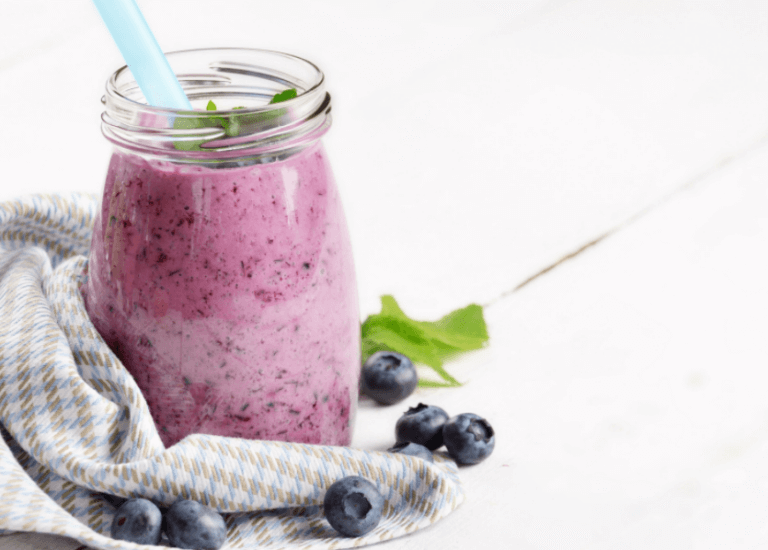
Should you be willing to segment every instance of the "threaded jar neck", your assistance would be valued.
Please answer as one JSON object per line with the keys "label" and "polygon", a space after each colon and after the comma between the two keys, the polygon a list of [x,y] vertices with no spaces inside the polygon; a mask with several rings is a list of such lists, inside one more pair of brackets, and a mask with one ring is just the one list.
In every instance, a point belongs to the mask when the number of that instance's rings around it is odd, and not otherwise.
{"label": "threaded jar neck", "polygon": [[[168,60],[195,111],[177,110],[149,106],[128,67],[124,66],[113,74],[107,82],[102,119],[102,132],[109,141],[121,148],[141,154],[184,163],[219,165],[266,162],[287,157],[316,142],[331,125],[331,98],[325,90],[323,73],[312,63],[296,56],[267,50],[231,48],[180,51],[167,54]],[[297,97],[279,103],[269,104],[275,94],[290,88],[297,89]],[[215,103],[217,111],[206,111],[209,100]]]}

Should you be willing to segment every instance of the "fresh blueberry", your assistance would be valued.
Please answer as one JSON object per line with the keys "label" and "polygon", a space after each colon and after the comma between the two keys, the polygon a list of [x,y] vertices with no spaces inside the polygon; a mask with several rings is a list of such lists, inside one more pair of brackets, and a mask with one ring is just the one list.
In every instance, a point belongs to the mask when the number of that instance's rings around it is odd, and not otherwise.
{"label": "fresh blueberry", "polygon": [[414,365],[409,358],[399,353],[388,351],[379,351],[370,356],[363,366],[361,376],[361,391],[382,405],[390,405],[401,401],[410,395],[417,386],[418,378]]}
{"label": "fresh blueberry", "polygon": [[418,457],[430,462],[434,462],[434,459],[430,450],[422,445],[406,441],[398,443],[387,451],[389,452],[398,453]]}
{"label": "fresh blueberry", "polygon": [[495,445],[495,436],[493,428],[486,420],[475,414],[465,413],[449,419],[443,427],[443,439],[450,456],[459,464],[476,464],[482,461],[492,453]]}
{"label": "fresh blueberry", "polygon": [[354,537],[364,535],[376,527],[380,520],[384,503],[384,498],[373,484],[364,478],[357,476],[349,476],[332,484],[327,491],[324,498],[324,510],[326,518],[334,529],[344,536]]}
{"label": "fresh blueberry", "polygon": [[175,502],[169,509],[165,517],[165,531],[171,544],[176,547],[197,550],[215,550],[221,547],[226,539],[227,529],[222,516],[212,509],[195,501],[182,499]]}
{"label": "fresh blueberry", "polygon": [[114,517],[111,527],[111,536],[115,539],[133,542],[138,544],[157,545],[161,538],[162,515],[157,506],[148,500],[140,498],[126,500],[119,508]]}
{"label": "fresh blueberry", "polygon": [[428,450],[435,450],[443,445],[443,427],[449,416],[443,409],[435,406],[419,403],[417,407],[411,407],[398,419],[395,429],[396,442],[410,442],[425,446]]}

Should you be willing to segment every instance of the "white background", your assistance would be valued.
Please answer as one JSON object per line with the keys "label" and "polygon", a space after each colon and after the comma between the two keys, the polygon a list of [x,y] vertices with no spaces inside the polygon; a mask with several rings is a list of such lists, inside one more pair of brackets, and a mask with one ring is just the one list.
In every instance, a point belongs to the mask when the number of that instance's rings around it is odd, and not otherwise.
{"label": "white background", "polygon": [[[490,548],[534,549],[751,548],[768,546],[768,318],[768,4],[763,0],[478,0],[470,1],[232,0],[139,0],[163,50],[224,46],[276,49],[306,57],[323,68],[333,98],[334,125],[325,139],[348,215],[358,273],[362,316],[376,312],[380,294],[393,293],[408,314],[428,320],[471,302],[486,304],[491,346],[447,367],[466,385],[456,390],[420,391],[403,404],[388,408],[362,406],[354,444],[363,448],[387,449],[396,419],[409,406],[425,400],[454,413],[475,412],[488,418],[497,431],[497,450],[484,464],[461,470],[468,497],[462,508],[432,528],[381,545],[391,550]],[[99,129],[103,83],[123,61],[89,0],[0,0],[0,200],[35,192],[100,191],[110,150]],[[0,539],[0,548],[76,548],[64,539],[15,535]]]}

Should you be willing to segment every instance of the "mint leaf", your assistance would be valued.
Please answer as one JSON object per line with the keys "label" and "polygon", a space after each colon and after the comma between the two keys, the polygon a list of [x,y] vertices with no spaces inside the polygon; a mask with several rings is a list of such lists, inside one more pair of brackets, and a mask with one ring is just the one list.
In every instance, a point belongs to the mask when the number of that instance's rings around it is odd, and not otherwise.
{"label": "mint leaf", "polygon": [[[240,135],[242,126],[249,124],[258,124],[277,117],[280,113],[268,112],[264,113],[230,115],[228,119],[218,115],[211,114],[204,117],[190,118],[175,118],[174,123],[174,129],[195,129],[209,127],[215,127],[222,128],[228,137],[235,137]],[[186,151],[198,151],[202,150],[201,146],[205,140],[196,140],[192,141],[174,141],[174,149]],[[282,102],[297,96],[297,90],[293,88],[275,94],[269,104]],[[210,99],[206,106],[206,111],[217,111],[217,105]],[[231,110],[238,110],[245,109],[245,106],[238,106]]]}
{"label": "mint leaf", "polygon": [[451,387],[461,385],[442,366],[445,361],[463,352],[479,349],[489,340],[481,306],[474,304],[454,311],[435,322],[415,321],[405,314],[392,296],[381,296],[382,308],[380,314],[368,316],[361,328],[363,360],[377,351],[387,350],[396,351],[408,356],[412,361],[425,364],[434,370],[445,382],[419,381],[421,387]]}
{"label": "mint leaf", "polygon": [[278,93],[273,96],[269,103],[272,104],[282,102],[297,97],[297,91],[295,88],[291,88]]}
{"label": "mint leaf", "polygon": [[366,320],[363,326],[363,337],[377,343],[384,345],[388,349],[407,355],[413,361],[423,363],[431,367],[439,367],[442,363],[432,342],[423,335],[422,331],[406,322],[392,317],[379,316],[373,319]]}
{"label": "mint leaf", "polygon": [[[213,120],[196,118],[176,117],[173,122],[174,129],[180,129],[189,130],[207,127],[217,126]],[[205,141],[201,140],[196,140],[192,141],[174,141],[173,145],[175,149],[185,151],[194,151],[201,150],[200,145]]]}
{"label": "mint leaf", "polygon": [[447,383],[439,382],[428,380],[419,380],[418,385],[419,387],[436,388],[452,387],[456,387],[462,385],[459,383]]}
{"label": "mint leaf", "polygon": [[[224,117],[217,115],[209,115],[205,117],[188,118],[178,117],[174,121],[174,129],[196,129],[208,127],[216,127],[223,128],[227,135],[230,135],[231,125]],[[174,148],[178,150],[189,151],[199,151],[204,140],[196,140],[194,141],[174,141]],[[216,111],[218,106],[210,99],[206,106],[206,111]]]}

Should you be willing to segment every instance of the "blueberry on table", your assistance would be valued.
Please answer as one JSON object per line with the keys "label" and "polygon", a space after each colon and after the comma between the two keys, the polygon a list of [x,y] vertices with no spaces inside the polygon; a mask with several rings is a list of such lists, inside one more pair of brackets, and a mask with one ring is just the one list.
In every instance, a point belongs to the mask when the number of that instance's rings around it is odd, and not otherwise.
{"label": "blueberry on table", "polygon": [[492,453],[495,445],[495,435],[492,426],[483,418],[475,414],[466,413],[454,417],[448,420],[443,427],[443,440],[449,454],[457,463],[465,465],[476,464],[482,461]]}
{"label": "blueberry on table", "polygon": [[410,442],[425,446],[428,450],[435,450],[443,445],[443,427],[449,416],[442,408],[435,406],[419,403],[417,407],[411,407],[398,419],[395,429],[396,442]]}
{"label": "blueberry on table", "polygon": [[114,517],[111,527],[111,535],[114,539],[149,545],[157,545],[161,538],[162,515],[158,507],[149,500],[138,498],[127,500],[119,507]]}
{"label": "blueberry on table", "polygon": [[361,380],[361,391],[379,403],[385,405],[391,405],[403,400],[411,394],[417,386],[418,378],[414,365],[409,358],[399,353],[388,351],[380,351],[371,355],[362,367]]}
{"label": "blueberry on table", "polygon": [[333,528],[341,534],[350,537],[356,537],[366,534],[377,526],[380,520],[384,503],[384,498],[374,485],[364,478],[357,476],[349,476],[332,484],[327,491],[324,498],[324,509],[325,517]]}
{"label": "blueberry on table", "polygon": [[165,517],[165,531],[171,544],[175,547],[196,550],[216,550],[222,546],[226,539],[227,530],[224,520],[221,515],[212,509],[195,501],[182,499],[175,502],[169,509]]}
{"label": "blueberry on table", "polygon": [[434,462],[434,459],[430,450],[422,445],[406,441],[398,443],[387,451],[389,452],[398,453],[418,457],[430,462]]}

